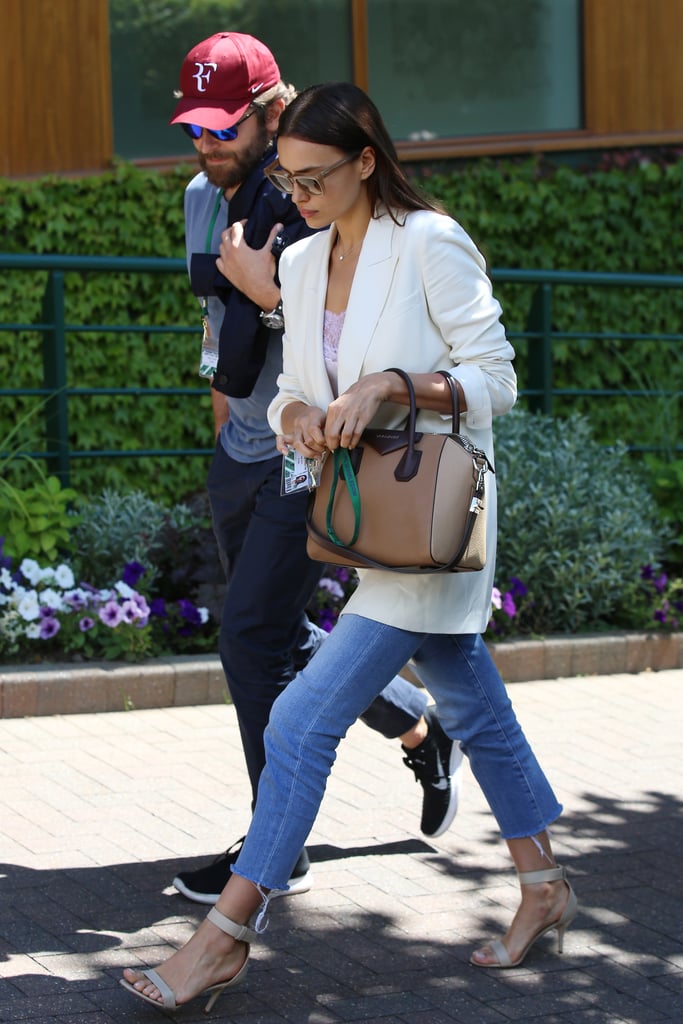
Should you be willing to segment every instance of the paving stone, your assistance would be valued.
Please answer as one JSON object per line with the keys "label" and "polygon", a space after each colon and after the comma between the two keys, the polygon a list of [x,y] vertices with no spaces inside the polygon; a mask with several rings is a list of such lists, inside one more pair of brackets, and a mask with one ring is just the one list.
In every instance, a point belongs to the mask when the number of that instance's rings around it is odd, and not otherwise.
{"label": "paving stone", "polygon": [[[264,943],[254,949],[247,982],[221,998],[207,1019],[236,1024],[321,1024],[356,1021],[396,1024],[657,1024],[683,1021],[683,819],[680,789],[680,725],[683,709],[683,672],[680,667],[635,675],[622,672],[514,683],[509,690],[523,725],[566,810],[553,831],[556,850],[572,876],[581,910],[566,938],[564,957],[556,956],[553,935],[543,937],[517,971],[481,971],[467,963],[476,943],[504,932],[518,897],[506,851],[467,765],[460,812],[449,832],[435,840],[419,835],[420,791],[401,764],[399,746],[356,724],[342,744],[321,812],[308,842],[316,885],[308,894],[275,901]],[[220,697],[216,704],[48,715],[20,718],[0,719],[0,1023],[147,1024],[156,1014],[117,985],[122,966],[156,964],[188,936],[206,912],[168,887],[180,867],[204,863],[244,832],[249,821],[249,792],[234,712]],[[207,1018],[199,1000],[181,1014],[187,1024]],[[671,645],[652,645],[647,660],[673,658]],[[604,658],[618,665],[615,645]],[[204,662],[194,671],[211,674]]]}

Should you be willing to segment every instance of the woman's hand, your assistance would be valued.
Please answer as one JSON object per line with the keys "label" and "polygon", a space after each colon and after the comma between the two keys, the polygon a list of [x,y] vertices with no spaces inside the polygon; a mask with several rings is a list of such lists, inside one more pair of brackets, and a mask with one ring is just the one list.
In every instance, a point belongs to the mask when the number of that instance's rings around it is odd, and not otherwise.
{"label": "woman's hand", "polygon": [[328,406],[324,429],[324,438],[326,446],[331,450],[341,447],[354,448],[359,442],[362,432],[372,420],[381,404],[388,399],[396,379],[395,374],[379,372],[366,375],[352,385]]}

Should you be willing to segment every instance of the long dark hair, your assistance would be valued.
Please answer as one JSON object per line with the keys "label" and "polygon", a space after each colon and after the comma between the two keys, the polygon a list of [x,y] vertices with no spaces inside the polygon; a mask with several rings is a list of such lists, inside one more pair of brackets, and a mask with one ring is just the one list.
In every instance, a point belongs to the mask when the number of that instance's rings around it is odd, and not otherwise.
{"label": "long dark hair", "polygon": [[358,153],[368,145],[374,150],[376,167],[366,182],[374,216],[378,216],[383,205],[398,224],[396,213],[423,210],[443,212],[433,201],[419,193],[409,182],[399,162],[397,152],[377,107],[362,89],[349,82],[330,82],[306,88],[285,110],[279,120],[278,137],[295,137],[308,142],[335,147],[345,153]]}

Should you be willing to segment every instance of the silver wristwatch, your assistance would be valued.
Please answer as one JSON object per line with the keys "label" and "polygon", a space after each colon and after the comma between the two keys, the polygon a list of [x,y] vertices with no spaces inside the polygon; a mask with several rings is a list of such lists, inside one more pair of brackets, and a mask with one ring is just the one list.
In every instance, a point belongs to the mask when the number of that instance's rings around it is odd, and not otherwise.
{"label": "silver wristwatch", "polygon": [[263,325],[270,329],[279,330],[284,327],[284,319],[282,309],[282,300],[280,300],[274,309],[269,312],[261,312],[260,317]]}

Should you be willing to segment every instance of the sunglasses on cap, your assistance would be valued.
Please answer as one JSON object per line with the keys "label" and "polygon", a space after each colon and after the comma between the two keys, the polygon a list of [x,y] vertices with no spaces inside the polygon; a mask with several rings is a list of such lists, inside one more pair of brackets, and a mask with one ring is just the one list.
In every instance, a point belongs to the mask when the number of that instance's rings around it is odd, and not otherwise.
{"label": "sunglasses on cap", "polygon": [[293,193],[295,184],[310,195],[322,195],[324,191],[324,183],[323,179],[342,166],[359,158],[360,151],[347,156],[327,167],[312,173],[293,175],[277,166],[280,161],[276,160],[263,170],[268,180],[279,190],[289,194]]}
{"label": "sunglasses on cap", "polygon": [[211,129],[195,124],[182,123],[180,126],[189,137],[194,140],[198,140],[201,136],[204,130],[219,141],[234,141],[238,136],[238,129],[240,125],[255,113],[257,108],[253,107],[238,120],[233,126],[223,129]]}

